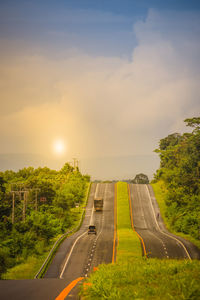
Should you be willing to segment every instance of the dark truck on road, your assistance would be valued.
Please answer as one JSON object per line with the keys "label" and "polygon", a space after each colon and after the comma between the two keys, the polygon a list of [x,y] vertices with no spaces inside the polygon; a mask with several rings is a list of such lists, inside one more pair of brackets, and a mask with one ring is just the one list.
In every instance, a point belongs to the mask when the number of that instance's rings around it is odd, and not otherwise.
{"label": "dark truck on road", "polygon": [[94,201],[94,210],[97,211],[102,211],[103,209],[103,198],[101,197],[97,197],[99,198],[95,198]]}

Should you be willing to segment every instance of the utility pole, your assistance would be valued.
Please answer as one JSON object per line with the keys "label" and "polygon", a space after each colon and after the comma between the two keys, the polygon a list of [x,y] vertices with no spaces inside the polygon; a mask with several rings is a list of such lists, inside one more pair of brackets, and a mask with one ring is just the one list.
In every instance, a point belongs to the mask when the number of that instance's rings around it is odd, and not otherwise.
{"label": "utility pole", "polygon": [[26,199],[27,193],[25,190],[24,193],[23,205],[22,220],[25,221],[26,215]]}
{"label": "utility pole", "polygon": [[75,158],[73,158],[74,162],[74,171],[76,167],[76,163],[77,159]]}
{"label": "utility pole", "polygon": [[[22,200],[22,194],[24,194],[23,201],[22,218],[23,221],[25,221],[26,209],[27,199],[27,195],[29,191],[28,189],[26,190],[22,190],[22,185],[17,183],[13,183],[12,185],[11,183],[12,202],[12,224],[14,224],[15,220],[15,195],[18,195],[20,200],[20,204]],[[20,190],[15,190],[13,189],[13,185],[18,185],[20,186]]]}
{"label": "utility pole", "polygon": [[74,164],[74,170],[77,170],[78,169],[79,161],[75,158],[73,158]]}
{"label": "utility pole", "polygon": [[14,219],[15,213],[14,215],[15,209],[15,194],[16,193],[12,192],[12,223],[13,225],[15,220]]}
{"label": "utility pole", "polygon": [[77,163],[76,165],[77,171],[79,168],[79,160],[77,160],[76,163]]}
{"label": "utility pole", "polygon": [[40,189],[38,188],[33,189],[36,191],[35,198],[35,209],[37,212],[38,208],[38,191],[40,191]]}

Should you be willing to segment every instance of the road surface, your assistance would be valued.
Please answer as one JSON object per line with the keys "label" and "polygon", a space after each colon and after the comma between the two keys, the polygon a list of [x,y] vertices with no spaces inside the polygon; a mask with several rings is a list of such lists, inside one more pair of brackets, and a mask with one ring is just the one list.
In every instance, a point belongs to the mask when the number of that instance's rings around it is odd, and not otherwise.
{"label": "road surface", "polygon": [[[87,206],[84,220],[79,231],[78,231],[62,243],[44,277],[44,279],[24,280],[10,280],[0,281],[0,299],[19,300],[25,299],[34,300],[54,300],[66,286],[75,279],[79,277],[87,277],[94,267],[101,263],[112,263],[114,238],[114,203],[115,191],[114,184],[110,183],[106,183],[104,184],[92,184]],[[103,212],[95,212],[93,209],[93,202],[94,196],[104,198],[104,205]],[[87,231],[89,224],[95,224],[97,228],[97,235],[88,235]],[[69,299],[77,299],[78,290],[75,287],[69,295],[68,294]]]}
{"label": "road surface", "polygon": [[133,223],[135,229],[143,239],[146,250],[147,256],[148,257],[186,259],[200,259],[200,250],[190,242],[180,237],[174,235],[168,232],[163,222],[155,196],[152,188],[150,185],[138,184],[130,184],[131,206],[132,207]]}

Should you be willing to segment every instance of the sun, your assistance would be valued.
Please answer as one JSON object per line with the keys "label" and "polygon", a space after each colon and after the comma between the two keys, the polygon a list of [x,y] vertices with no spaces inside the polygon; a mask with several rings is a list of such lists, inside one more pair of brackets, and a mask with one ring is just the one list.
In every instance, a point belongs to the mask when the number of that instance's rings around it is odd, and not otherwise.
{"label": "sun", "polygon": [[55,154],[56,153],[57,155],[61,155],[65,153],[66,149],[66,147],[64,141],[60,139],[56,140],[55,140],[53,144],[53,149]]}

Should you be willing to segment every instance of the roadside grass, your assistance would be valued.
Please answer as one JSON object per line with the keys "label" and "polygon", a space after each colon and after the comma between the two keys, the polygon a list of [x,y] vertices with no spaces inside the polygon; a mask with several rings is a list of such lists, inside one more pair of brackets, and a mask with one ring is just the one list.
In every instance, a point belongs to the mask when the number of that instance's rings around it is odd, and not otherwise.
{"label": "roadside grass", "polygon": [[200,299],[200,289],[199,285],[200,271],[200,264],[194,261],[192,262],[188,261],[149,259],[143,259],[137,260],[132,259],[123,263],[112,265],[101,265],[97,271],[91,275],[89,281],[92,284],[82,291],[84,296],[82,299],[88,300],[99,299],[128,300],[133,299],[174,299],[179,300],[193,299],[195,300]]}
{"label": "roadside grass", "polygon": [[104,299],[117,300],[143,299],[152,300],[162,299],[166,300],[170,299],[181,300],[191,299],[195,300],[200,299],[200,287],[199,283],[200,273],[200,261],[153,259],[148,259],[141,256],[141,246],[138,238],[136,234],[131,228],[127,187],[127,183],[117,183],[117,226],[118,238],[117,261],[115,264],[103,264],[99,265],[98,270],[90,274],[90,277],[82,284],[80,294],[82,300]]}
{"label": "roadside grass", "polygon": [[166,228],[172,233],[179,236],[184,238],[190,241],[194,244],[199,248],[200,248],[200,240],[197,240],[190,236],[181,232],[177,232],[171,227],[168,219],[166,216],[166,212],[167,210],[165,202],[166,193],[167,191],[163,181],[161,180],[159,181],[151,184],[153,188],[155,195],[157,201],[160,209],[161,215],[164,221]]}
{"label": "roadside grass", "polygon": [[[7,272],[2,275],[2,279],[33,279],[45,260],[54,244],[62,235],[60,233],[59,235],[52,239],[49,245],[44,246],[43,244],[38,244],[38,253],[40,253],[40,255],[36,256],[28,256],[26,260],[22,258],[22,262],[19,264],[13,267],[8,269]],[[83,202],[84,203],[79,206],[81,207],[76,207],[71,209],[73,221],[71,226],[69,227],[67,231],[69,231],[78,227],[77,230],[81,225],[85,212],[85,207],[87,203],[90,187],[90,183],[88,183],[88,185],[85,197]],[[44,275],[47,268],[55,255],[56,251],[60,245],[61,244],[60,242],[53,252],[46,264],[43,271],[39,277],[40,279]],[[66,237],[70,236],[70,234],[66,236]],[[64,237],[62,241],[65,239]],[[71,233],[72,234],[75,232]]]}
{"label": "roadside grass", "polygon": [[26,261],[12,268],[8,269],[8,270],[4,275],[3,273],[2,279],[24,279],[24,278],[28,279],[32,279],[40,267],[45,258],[46,254],[46,252],[44,255],[38,258],[37,256],[37,258],[34,256],[29,256]]}

